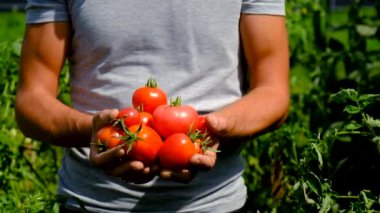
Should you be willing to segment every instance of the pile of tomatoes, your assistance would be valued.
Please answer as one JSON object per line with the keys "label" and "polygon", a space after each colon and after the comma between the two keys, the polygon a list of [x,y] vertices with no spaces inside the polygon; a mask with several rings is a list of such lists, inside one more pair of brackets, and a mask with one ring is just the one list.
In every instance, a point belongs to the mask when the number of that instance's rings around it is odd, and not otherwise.
{"label": "pile of tomatoes", "polygon": [[157,86],[157,81],[151,78],[147,82],[145,86],[138,88],[134,91],[132,98],[132,106],[120,109],[116,120],[100,129],[97,133],[97,143],[101,152],[121,145],[126,151],[128,159],[142,161],[144,165],[149,166],[159,162],[162,168],[173,170],[178,170],[187,168],[191,157],[195,154],[203,154],[210,140],[207,136],[205,117],[198,115],[197,111],[190,105],[182,105],[180,97],[178,97],[168,103],[167,95],[162,89]]}

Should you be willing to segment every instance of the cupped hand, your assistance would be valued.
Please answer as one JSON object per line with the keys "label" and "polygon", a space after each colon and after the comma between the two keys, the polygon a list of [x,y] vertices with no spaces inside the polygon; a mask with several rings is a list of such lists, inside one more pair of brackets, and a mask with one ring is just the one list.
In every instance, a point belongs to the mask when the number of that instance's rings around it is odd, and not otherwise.
{"label": "cupped hand", "polygon": [[95,166],[105,171],[106,174],[113,176],[118,177],[127,182],[132,182],[138,184],[144,183],[148,182],[154,178],[159,169],[157,164],[149,167],[144,166],[143,162],[129,160],[126,155],[126,152],[123,145],[118,146],[108,150],[101,152],[98,145],[97,140],[97,133],[102,126],[109,124],[116,119],[119,111],[116,109],[107,109],[99,112],[94,115],[93,120],[93,127],[91,140],[90,153],[90,162]]}
{"label": "cupped hand", "polygon": [[233,152],[241,147],[241,142],[246,139],[241,133],[234,128],[233,124],[227,120],[228,116],[224,116],[224,114],[220,112],[205,114],[207,130],[211,139],[212,143],[210,143],[209,149],[202,154],[197,154],[193,155],[190,161],[190,167],[187,169],[183,169],[179,171],[163,170],[160,173],[160,177],[167,180],[172,180],[178,182],[184,183],[188,183],[192,181],[195,177],[198,171],[202,170],[205,171],[210,170],[216,165],[217,157],[219,150],[223,155],[225,151],[226,152]]}
{"label": "cupped hand", "polygon": [[202,154],[195,154],[191,157],[190,162],[189,168],[176,171],[164,169],[161,170],[160,175],[161,179],[169,180],[182,183],[187,183],[191,182],[199,171],[207,171],[211,169],[215,166],[217,158],[217,154],[216,150],[217,150],[219,146],[219,141],[215,138],[214,138],[210,140],[213,142],[209,144],[209,149],[204,150],[206,151]]}

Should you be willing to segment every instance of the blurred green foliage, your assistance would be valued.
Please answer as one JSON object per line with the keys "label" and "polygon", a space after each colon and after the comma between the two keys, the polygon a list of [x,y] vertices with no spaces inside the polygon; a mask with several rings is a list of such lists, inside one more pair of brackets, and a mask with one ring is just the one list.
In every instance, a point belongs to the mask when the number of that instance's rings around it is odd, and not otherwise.
{"label": "blurred green foliage", "polygon": [[380,210],[380,174],[379,115],[380,101],[379,97],[380,87],[380,38],[378,29],[380,24],[380,1],[372,7],[364,7],[360,1],[354,1],[350,6],[331,11],[329,7],[330,1],[293,0],[287,2],[287,23],[289,34],[291,57],[291,107],[287,121],[280,129],[255,138],[246,147],[243,153],[247,160],[246,179],[249,189],[249,199],[244,210],[248,212],[259,210],[263,212],[368,212]]}
{"label": "blurred green foliage", "polygon": [[23,37],[25,21],[25,13],[19,11],[5,12],[1,12],[0,10],[0,41],[12,41],[19,40]]}
{"label": "blurred green foliage", "polygon": [[[54,147],[48,144],[33,140],[24,136],[18,128],[15,119],[14,105],[16,88],[18,82],[19,60],[21,47],[21,43],[25,25],[25,14],[20,12],[15,11],[13,12],[0,12],[0,102],[0,212],[58,212],[58,202],[62,201],[62,198],[56,196],[56,192],[58,177],[57,175],[63,153],[63,149],[59,147]],[[67,69],[65,69],[60,78],[59,98],[64,101],[68,102],[67,97],[69,94],[68,80],[69,81]]]}

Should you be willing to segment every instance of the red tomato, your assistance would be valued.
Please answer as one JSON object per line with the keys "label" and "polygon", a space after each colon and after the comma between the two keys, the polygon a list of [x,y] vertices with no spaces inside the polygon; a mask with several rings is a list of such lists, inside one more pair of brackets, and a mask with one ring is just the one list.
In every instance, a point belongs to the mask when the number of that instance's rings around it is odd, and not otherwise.
{"label": "red tomato", "polygon": [[195,149],[197,154],[204,154],[206,150],[214,151],[216,152],[220,152],[217,150],[209,147],[209,146],[212,142],[211,138],[206,131],[205,129],[205,132],[202,132],[198,129],[197,129],[190,134],[187,136],[189,137],[191,141],[193,141]]}
{"label": "red tomato", "polygon": [[142,162],[146,166],[152,165],[158,158],[158,153],[160,148],[162,144],[162,140],[158,133],[153,129],[145,125],[133,125],[127,129],[132,133],[132,137],[129,137],[131,141],[126,140],[129,144],[126,145],[125,148],[128,157],[133,160],[137,160]]}
{"label": "red tomato", "polygon": [[128,127],[133,125],[137,125],[140,124],[140,114],[135,108],[131,107],[127,107],[125,108],[120,110],[118,115],[117,116],[118,119],[124,119],[124,124]]}
{"label": "red tomato", "polygon": [[195,147],[193,143],[187,135],[182,133],[177,133],[170,136],[165,140],[160,149],[159,154],[159,158],[161,166],[166,169],[175,170],[186,169],[189,165],[191,157],[196,153]]}
{"label": "red tomato", "polygon": [[152,113],[158,106],[167,104],[167,97],[165,93],[162,89],[158,88],[157,85],[156,81],[153,79],[149,79],[144,87],[141,87],[135,90],[132,97],[132,102],[134,107],[136,108],[140,108],[141,111]]}
{"label": "red tomato", "polygon": [[206,122],[206,117],[204,116],[198,116],[198,117],[195,122],[193,129],[193,132],[197,130],[201,133],[205,133],[207,129]]}
{"label": "red tomato", "polygon": [[195,149],[195,153],[199,154],[203,154],[202,143],[203,142],[199,139],[198,139],[193,142]]}
{"label": "red tomato", "polygon": [[174,102],[169,106],[165,106],[163,105],[158,107],[154,112],[152,121],[154,129],[163,137],[165,138],[175,133],[182,133],[186,134],[194,124],[198,118],[198,114],[196,110],[192,107],[188,105],[180,105],[180,100],[178,97],[175,102]]}
{"label": "red tomato", "polygon": [[122,138],[125,134],[123,130],[117,127],[111,125],[107,125],[103,127],[97,132],[97,139],[99,143],[100,146],[102,143],[105,149],[110,149],[122,144],[124,142]]}
{"label": "red tomato", "polygon": [[152,123],[152,114],[151,114],[147,112],[140,112],[140,120],[143,125],[146,125],[151,127],[153,126]]}

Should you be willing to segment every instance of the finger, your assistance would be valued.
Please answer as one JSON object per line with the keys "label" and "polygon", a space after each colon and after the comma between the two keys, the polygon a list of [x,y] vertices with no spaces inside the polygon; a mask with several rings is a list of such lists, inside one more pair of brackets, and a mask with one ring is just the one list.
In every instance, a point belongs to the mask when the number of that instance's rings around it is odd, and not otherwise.
{"label": "finger", "polygon": [[157,164],[153,164],[153,165],[148,168],[150,168],[150,172],[154,174],[159,174],[161,170],[159,163],[155,163]]}
{"label": "finger", "polygon": [[99,112],[94,115],[93,120],[94,129],[96,130],[105,125],[108,124],[112,121],[116,119],[119,112],[117,109],[106,109]]}
{"label": "finger", "polygon": [[106,173],[113,176],[118,176],[118,177],[130,175],[134,174],[139,175],[143,175],[144,173],[144,166],[142,162],[138,161],[125,161],[127,162],[122,162],[114,168],[106,170]]}
{"label": "finger", "polygon": [[195,168],[206,170],[209,170],[215,166],[216,161],[218,149],[220,143],[217,137],[211,136],[211,140],[209,141],[208,146],[204,151],[204,153],[200,154],[195,154],[191,157],[190,162],[191,166]]}
{"label": "finger", "polygon": [[213,168],[215,166],[216,160],[216,153],[214,152],[208,152],[210,153],[201,154],[197,154],[193,155],[190,161],[191,165],[198,168],[205,170],[209,170]]}
{"label": "finger", "polygon": [[134,162],[130,162],[130,168],[121,166],[115,170],[114,171],[113,175],[121,177],[122,180],[126,182],[131,182],[137,184],[141,184],[146,183],[150,181],[155,177],[157,173],[149,167],[144,168],[141,162],[136,161]]}
{"label": "finger", "polygon": [[116,119],[117,115],[120,112],[116,109],[107,109],[99,112],[94,115],[92,121],[92,127],[91,144],[96,144],[97,142],[97,133],[101,127],[102,127],[108,124],[112,121]]}
{"label": "finger", "polygon": [[162,170],[160,174],[160,177],[165,180],[169,180],[174,181],[185,184],[191,182],[191,180],[193,180],[196,174],[196,172],[185,169],[177,171],[166,170]]}
{"label": "finger", "polygon": [[125,151],[123,147],[121,146],[116,147],[103,152],[99,152],[99,150],[96,144],[92,144],[90,148],[90,162],[94,165],[101,168],[105,167],[110,164],[113,164],[119,162],[122,157],[125,156]]}
{"label": "finger", "polygon": [[228,133],[227,122],[224,117],[222,117],[216,114],[211,113],[206,116],[206,119],[207,129],[214,134],[224,137],[224,136],[228,136],[229,132]]}

